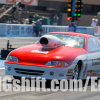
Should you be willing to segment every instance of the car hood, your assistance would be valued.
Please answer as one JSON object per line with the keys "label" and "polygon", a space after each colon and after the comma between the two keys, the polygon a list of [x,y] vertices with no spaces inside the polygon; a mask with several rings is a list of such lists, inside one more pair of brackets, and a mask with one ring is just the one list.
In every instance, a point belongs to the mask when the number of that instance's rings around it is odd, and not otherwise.
{"label": "car hood", "polygon": [[65,61],[66,62],[70,65],[77,56],[81,55],[86,54],[86,53],[85,49],[80,48],[76,47],[70,47],[62,46],[58,48],[52,49],[46,49],[44,50],[40,44],[34,44],[26,46],[13,50],[9,55],[12,56],[14,56],[18,58],[18,63],[32,63],[36,64],[36,63],[38,64],[45,65],[48,61],[57,60]]}

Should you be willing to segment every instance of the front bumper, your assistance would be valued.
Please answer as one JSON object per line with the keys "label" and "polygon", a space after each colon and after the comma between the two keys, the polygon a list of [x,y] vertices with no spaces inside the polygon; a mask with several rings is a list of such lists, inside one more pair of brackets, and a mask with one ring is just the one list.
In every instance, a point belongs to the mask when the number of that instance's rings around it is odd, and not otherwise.
{"label": "front bumper", "polygon": [[70,67],[66,68],[53,68],[45,67],[31,66],[21,65],[15,64],[5,63],[5,74],[8,75],[16,76],[30,78],[32,77],[37,78],[38,77],[52,80],[53,79],[62,80],[63,79],[67,79],[68,76],[72,75],[72,73],[68,74],[67,71],[68,73],[68,69],[70,69]]}

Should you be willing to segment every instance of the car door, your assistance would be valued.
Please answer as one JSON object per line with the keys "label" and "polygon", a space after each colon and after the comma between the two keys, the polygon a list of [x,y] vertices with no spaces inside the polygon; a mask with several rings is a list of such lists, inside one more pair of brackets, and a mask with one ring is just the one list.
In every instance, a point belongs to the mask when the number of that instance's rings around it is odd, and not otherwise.
{"label": "car door", "polygon": [[100,46],[96,38],[94,37],[89,37],[87,42],[87,46],[88,58],[87,72],[87,76],[93,76],[91,77],[96,76],[100,77],[99,73],[100,67]]}

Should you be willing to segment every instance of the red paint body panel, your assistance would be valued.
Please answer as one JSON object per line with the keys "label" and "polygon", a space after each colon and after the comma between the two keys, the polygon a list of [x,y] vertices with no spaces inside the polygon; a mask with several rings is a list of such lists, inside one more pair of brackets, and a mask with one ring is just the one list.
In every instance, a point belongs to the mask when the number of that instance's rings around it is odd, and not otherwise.
{"label": "red paint body panel", "polygon": [[[8,55],[13,56],[14,56],[18,58],[18,63],[12,62],[6,60],[5,62],[8,63],[17,64],[26,65],[35,66],[44,67],[48,67],[48,66],[44,65],[49,61],[55,60],[59,60],[64,61],[70,65],[71,65],[75,58],[78,56],[82,55],[87,54],[87,38],[91,36],[91,35],[84,34],[80,33],[68,32],[53,32],[51,33],[47,33],[50,34],[64,34],[75,35],[85,37],[85,47],[84,49],[76,47],[73,47],[63,46],[55,49],[47,50],[49,53],[45,54],[46,53],[42,53],[30,52],[33,50],[39,50],[41,48],[41,44],[34,44],[19,48],[14,50]],[[50,66],[49,67],[60,68],[61,68],[61,67],[55,66]],[[62,68],[66,68],[64,67],[62,67]]]}

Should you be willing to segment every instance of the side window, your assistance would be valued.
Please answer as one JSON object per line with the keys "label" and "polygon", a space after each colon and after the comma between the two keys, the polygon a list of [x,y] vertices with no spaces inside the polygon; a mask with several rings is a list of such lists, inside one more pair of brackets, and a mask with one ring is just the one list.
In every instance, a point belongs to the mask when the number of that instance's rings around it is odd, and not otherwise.
{"label": "side window", "polygon": [[98,42],[95,37],[91,37],[87,39],[89,40],[88,41],[87,48],[88,52],[93,52],[100,51],[100,46]]}

